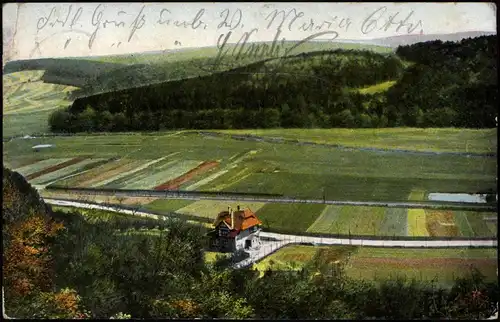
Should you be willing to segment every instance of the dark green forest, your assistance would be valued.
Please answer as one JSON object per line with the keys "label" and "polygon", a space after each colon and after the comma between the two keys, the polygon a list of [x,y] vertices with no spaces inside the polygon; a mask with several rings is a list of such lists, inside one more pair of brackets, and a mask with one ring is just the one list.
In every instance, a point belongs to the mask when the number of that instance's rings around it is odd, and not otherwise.
{"label": "dark green forest", "polygon": [[55,111],[48,120],[53,132],[132,131],[151,131],[167,129],[191,129],[290,128],[325,128],[338,127],[359,128],[407,126],[412,127],[450,127],[487,128],[495,126],[497,94],[497,36],[483,36],[456,42],[434,41],[399,47],[394,55],[357,50],[338,50],[306,53],[275,59],[270,59],[210,75],[79,98],[68,109]]}
{"label": "dark green forest", "polygon": [[[221,257],[212,265],[204,262],[205,228],[177,220],[140,219],[118,214],[106,215],[94,210],[55,210],[45,204],[38,194],[22,176],[3,167],[3,205],[2,209],[4,241],[3,265],[3,285],[5,289],[5,315],[16,318],[125,318],[164,318],[299,319],[478,319],[492,316],[498,299],[498,284],[487,282],[479,272],[474,270],[467,277],[457,278],[453,287],[444,289],[432,283],[414,280],[394,279],[378,283],[351,279],[346,276],[342,265],[333,265],[318,253],[307,266],[299,271],[268,271],[262,276],[253,269],[230,269],[228,260]],[[149,234],[145,227],[156,228],[157,234]]]}

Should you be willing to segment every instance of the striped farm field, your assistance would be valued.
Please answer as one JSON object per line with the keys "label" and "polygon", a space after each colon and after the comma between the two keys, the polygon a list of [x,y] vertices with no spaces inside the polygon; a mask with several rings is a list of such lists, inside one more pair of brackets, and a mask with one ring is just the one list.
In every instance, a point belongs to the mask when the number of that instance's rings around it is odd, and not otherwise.
{"label": "striped farm field", "polygon": [[453,212],[448,210],[426,210],[426,220],[427,230],[430,236],[459,236],[460,234],[459,230],[455,223],[454,216]]}
{"label": "striped farm field", "polygon": [[247,178],[253,174],[255,170],[255,166],[251,164],[247,164],[244,166],[238,167],[235,165],[230,167],[230,169],[223,174],[224,175],[219,176],[208,184],[201,189],[203,190],[214,191],[218,191],[231,190],[230,186],[231,187],[239,183]]}
{"label": "striped farm field", "polygon": [[327,206],[320,215],[311,226],[310,225],[306,232],[326,233],[330,233],[335,230],[335,225],[340,213],[341,207],[337,206]]}
{"label": "striped farm field", "polygon": [[102,165],[96,167],[84,173],[65,179],[61,180],[56,183],[57,186],[72,187],[87,187],[96,182],[100,180],[104,180],[103,176],[106,175],[113,176],[112,171],[116,170],[121,171],[126,171],[131,169],[124,169],[124,166],[135,162],[137,166],[141,163],[137,160],[123,159],[118,160],[112,160]]}
{"label": "striped farm field", "polygon": [[180,185],[181,185],[189,181],[194,177],[205,172],[206,172],[220,164],[216,161],[206,161],[193,168],[179,176],[160,185],[153,188],[156,190],[167,190],[178,189]]}
{"label": "striped farm field", "polygon": [[273,228],[284,229],[288,231],[299,232],[305,232],[324,210],[326,206],[322,204],[307,204],[293,203],[289,204],[269,203],[256,212],[257,216],[263,223],[264,227],[268,226]]}
{"label": "striped farm field", "polygon": [[407,236],[408,219],[407,214],[407,209],[401,208],[385,208],[385,215],[380,227],[379,235],[384,236]]}
{"label": "striped farm field", "polygon": [[182,160],[180,161],[176,161],[168,164],[163,171],[155,172],[163,168],[157,167],[153,167],[151,170],[152,173],[145,173],[130,179],[125,182],[120,188],[127,189],[151,189],[165,182],[176,178],[203,163],[202,161],[188,160]]}
{"label": "striped farm field", "polygon": [[15,169],[13,170],[21,174],[26,177],[32,174],[40,171],[52,166],[62,163],[66,162],[72,159],[73,158],[55,158],[51,159],[47,159],[31,164]]}
{"label": "striped farm field", "polygon": [[[339,233],[347,231],[355,235],[377,235],[380,229],[381,224],[384,218],[385,209],[381,207],[362,207],[344,206],[340,217],[342,230]],[[348,225],[346,230],[346,224]]]}
{"label": "striped farm field", "polygon": [[498,238],[497,237],[498,227],[497,223],[489,222],[488,221],[487,225],[490,230],[490,231],[492,235],[492,237]]}
{"label": "striped farm field", "polygon": [[474,237],[475,233],[467,218],[467,216],[466,212],[462,211],[455,211],[455,222],[460,232],[461,236],[468,237]]}
{"label": "striped farm field", "polygon": [[143,160],[129,159],[122,159],[118,161],[119,165],[105,172],[100,173],[96,173],[95,177],[91,178],[87,178],[82,181],[78,181],[78,186],[87,187],[93,187],[93,188],[102,186],[104,182],[106,182],[110,180],[114,180],[117,176],[121,176],[122,174],[135,169],[141,166],[144,162]]}
{"label": "striped farm field", "polygon": [[77,157],[62,163],[57,164],[31,174],[27,176],[26,177],[27,180],[32,180],[58,170],[69,166],[80,162],[86,159],[83,157]]}
{"label": "striped farm field", "polygon": [[201,187],[208,184],[212,181],[228,172],[230,170],[223,170],[216,172],[196,182],[186,187],[185,190],[190,191],[196,190]]}
{"label": "striped farm field", "polygon": [[[129,178],[137,175],[141,173],[145,174],[149,173],[148,172],[147,168],[156,165],[156,168],[158,168],[157,164],[167,159],[170,155],[164,156],[160,158],[152,160],[142,160],[140,165],[129,170],[121,172],[112,177],[110,177],[98,183],[98,185],[94,184],[93,187],[98,186],[102,188],[119,188],[121,183],[126,182]],[[167,161],[167,165],[170,161]]]}
{"label": "striped farm field", "polygon": [[34,179],[29,182],[35,184],[43,184],[51,182],[63,177],[78,173],[84,171],[104,162],[107,162],[107,159],[95,158],[97,159],[88,158],[90,159],[81,160],[77,163],[73,164],[43,175]]}
{"label": "striped farm field", "polygon": [[[128,189],[127,186],[142,186],[148,178],[153,179],[157,174],[159,178],[164,178],[163,176],[166,171],[170,171],[167,169],[175,164],[180,160],[165,160],[165,159],[153,164],[152,164],[145,168],[141,166],[137,169],[134,169],[131,174],[122,177],[109,183],[104,187],[115,188]],[[143,189],[146,187],[142,187]]]}
{"label": "striped farm field", "polygon": [[231,207],[235,210],[239,204],[242,209],[248,208],[252,211],[257,214],[258,218],[262,221],[262,219],[258,212],[265,204],[260,202],[245,202],[231,201],[231,203],[226,201],[210,200],[199,200],[184,207],[177,210],[176,212],[182,214],[195,216],[216,219],[217,215],[222,211],[227,211],[227,207]]}
{"label": "striped farm field", "polygon": [[424,209],[408,209],[408,229],[407,236],[430,236],[427,229],[427,225],[426,214]]}
{"label": "striped farm field", "polygon": [[[361,235],[378,235],[385,215],[385,208],[379,207],[340,206],[330,206],[328,210],[322,214],[322,218],[317,218],[321,221],[316,221],[313,226],[308,229],[308,231],[321,233],[344,234]],[[322,227],[321,220],[325,223],[327,227]]]}
{"label": "striped farm field", "polygon": [[456,211],[455,214],[460,217],[458,226],[459,226],[460,231],[463,231],[468,234],[471,229],[475,237],[491,237],[497,234],[492,232],[489,226],[491,226],[491,228],[495,228],[497,225],[497,223],[491,222],[488,226],[488,222],[489,221],[485,220],[485,216],[497,216],[497,213],[491,213],[468,211]]}

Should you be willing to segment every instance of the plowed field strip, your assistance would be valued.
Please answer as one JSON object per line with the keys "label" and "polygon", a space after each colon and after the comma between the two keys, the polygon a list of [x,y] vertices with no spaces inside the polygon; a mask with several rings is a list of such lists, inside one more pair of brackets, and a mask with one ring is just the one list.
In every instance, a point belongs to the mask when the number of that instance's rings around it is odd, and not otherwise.
{"label": "plowed field strip", "polygon": [[380,235],[385,236],[407,236],[407,209],[401,208],[387,208],[385,211],[385,215],[380,228]]}
{"label": "plowed field strip", "polygon": [[77,163],[82,161],[86,159],[85,157],[77,157],[68,161],[49,167],[40,171],[34,173],[27,176],[26,177],[27,180],[31,180],[41,176],[58,170],[63,168]]}
{"label": "plowed field strip", "polygon": [[155,168],[149,168],[143,173],[135,177],[131,177],[124,182],[120,184],[116,184],[114,185],[123,189],[151,189],[157,186],[161,183],[167,180],[171,180],[177,177],[181,174],[186,172],[191,169],[201,164],[203,162],[196,160],[181,160],[183,161],[173,160],[171,166],[165,167],[163,171],[159,171]]}
{"label": "plowed field strip", "polygon": [[96,173],[94,177],[80,182],[78,184],[79,187],[96,187],[101,185],[103,181],[107,180],[112,179],[117,176],[124,172],[126,172],[138,167],[145,161],[141,160],[126,160],[128,161],[123,160],[118,166],[111,169],[107,171],[103,171],[102,173]]}
{"label": "plowed field strip", "polygon": [[83,172],[93,167],[102,163],[102,162],[106,162],[106,159],[95,159],[89,158],[76,163],[56,170],[45,174],[32,180],[31,182],[36,185],[39,184],[48,184],[55,183],[57,180],[66,178],[73,175]]}
{"label": "plowed field strip", "polygon": [[429,236],[429,232],[427,230],[426,219],[426,215],[424,209],[409,209],[408,212],[408,236]]}
{"label": "plowed field strip", "polygon": [[156,190],[165,190],[176,189],[182,184],[190,180],[195,176],[199,174],[203,173],[219,165],[218,161],[206,161],[200,165],[184,174],[172,180],[170,180],[165,183],[154,188]]}
{"label": "plowed field strip", "polygon": [[67,179],[62,180],[58,182],[58,185],[70,187],[82,187],[86,186],[81,184],[94,179],[95,177],[101,174],[115,169],[124,164],[124,160],[115,161],[117,160],[111,160],[106,163],[98,166],[90,170]]}
{"label": "plowed field strip", "polygon": [[307,232],[328,233],[335,232],[335,224],[340,212],[341,207],[337,206],[327,206],[316,220],[307,230]]}
{"label": "plowed field strip", "polygon": [[222,170],[220,171],[215,173],[211,175],[210,176],[200,180],[193,184],[187,187],[186,188],[187,191],[191,191],[196,189],[206,184],[208,184],[212,181],[228,172],[230,170]]}
{"label": "plowed field strip", "polygon": [[426,226],[427,230],[431,236],[459,236],[459,230],[454,221],[454,215],[452,211],[426,210]]}
{"label": "plowed field strip", "polygon": [[163,157],[153,160],[150,161],[134,169],[119,174],[115,177],[105,180],[98,185],[103,186],[118,180],[134,174],[151,166],[164,160],[173,155],[177,154],[179,152],[175,152]]}
{"label": "plowed field strip", "polygon": [[26,177],[27,176],[42,170],[49,167],[71,160],[71,158],[53,158],[49,159],[45,159],[41,161],[15,169],[13,170],[21,174]]}

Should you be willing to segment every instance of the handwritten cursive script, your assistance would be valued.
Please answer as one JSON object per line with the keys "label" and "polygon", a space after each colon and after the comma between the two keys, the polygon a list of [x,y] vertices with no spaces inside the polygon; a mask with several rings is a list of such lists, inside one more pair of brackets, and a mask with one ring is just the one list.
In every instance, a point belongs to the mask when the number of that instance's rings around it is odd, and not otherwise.
{"label": "handwritten cursive script", "polygon": [[[77,32],[88,37],[88,48],[92,49],[96,41],[110,41],[109,46],[119,46],[122,42],[131,44],[140,41],[142,36],[137,36],[140,30],[148,27],[149,32],[155,27],[154,31],[175,34],[176,29],[190,30],[197,33],[217,31],[217,35],[215,65],[222,65],[224,60],[230,60],[275,58],[289,55],[307,42],[313,40],[333,41],[343,33],[352,33],[357,32],[364,35],[383,32],[410,34],[414,32],[423,32],[423,20],[416,19],[414,11],[406,12],[392,11],[386,6],[381,6],[361,19],[338,14],[318,13],[314,15],[294,7],[286,9],[269,9],[270,6],[263,5],[261,16],[252,20],[247,19],[249,15],[241,8],[236,7],[220,9],[199,8],[190,16],[179,17],[180,12],[168,7],[157,7],[153,10],[145,4],[133,9],[116,10],[110,4],[96,4],[91,10],[83,5],[71,4],[67,6],[61,5],[51,7],[47,14],[40,16],[36,21],[36,34],[51,29],[49,39],[58,33],[69,35],[59,43],[54,45],[66,49],[74,45],[71,32]],[[183,39],[171,39],[171,44],[157,44],[162,47],[181,46]],[[290,46],[282,35],[292,33],[296,45]],[[100,39],[99,35],[104,29],[108,29],[107,36]],[[39,53],[41,41],[35,40],[35,46]],[[269,39],[272,37],[272,41],[262,42],[263,37]],[[119,30],[127,30],[125,38]],[[113,41],[113,29],[118,30]]]}

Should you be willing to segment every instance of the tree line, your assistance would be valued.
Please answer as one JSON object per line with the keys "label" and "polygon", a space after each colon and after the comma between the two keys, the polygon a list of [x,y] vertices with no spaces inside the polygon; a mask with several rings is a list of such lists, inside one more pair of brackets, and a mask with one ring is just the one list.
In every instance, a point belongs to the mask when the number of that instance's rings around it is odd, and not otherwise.
{"label": "tree line", "polygon": [[[68,109],[55,111],[48,120],[53,132],[133,131],[153,131],[167,129],[210,129],[347,127],[351,128],[408,126],[429,127],[461,127],[482,128],[495,126],[497,92],[496,59],[497,53],[496,36],[482,36],[457,43],[434,41],[398,47],[396,54],[380,54],[368,51],[345,50],[305,53],[290,57],[268,60],[205,76],[78,98]],[[360,93],[361,88],[382,83],[395,80],[394,87]]]}
{"label": "tree line", "polygon": [[207,264],[204,259],[206,229],[178,220],[157,221],[150,219],[130,220],[129,228],[142,228],[147,220],[155,224],[157,234],[138,233],[123,226],[123,217],[116,221],[100,213],[87,210],[83,213],[77,210],[65,211],[55,210],[45,205],[36,192],[20,175],[3,167],[3,223],[4,243],[3,266],[6,315],[17,318],[159,318],[310,319],[475,319],[490,317],[495,310],[498,297],[498,282],[489,282],[477,271],[472,271],[468,276],[457,278],[452,288],[443,288],[433,283],[397,278],[378,283],[353,279],[346,276],[343,265],[333,264],[327,250],[319,251],[304,268],[298,270],[280,271],[269,269],[260,276],[258,271],[250,269],[233,270],[227,266],[228,261],[220,257],[215,263]]}

